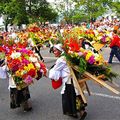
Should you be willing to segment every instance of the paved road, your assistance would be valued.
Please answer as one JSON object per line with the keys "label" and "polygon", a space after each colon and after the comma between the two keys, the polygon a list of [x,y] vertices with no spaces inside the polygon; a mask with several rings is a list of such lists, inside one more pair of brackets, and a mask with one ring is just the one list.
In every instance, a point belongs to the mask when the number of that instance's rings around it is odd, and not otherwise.
{"label": "paved road", "polygon": [[[61,100],[60,89],[56,90],[54,90],[52,89],[50,80],[47,78],[43,78],[36,82],[30,87],[31,99],[32,104],[33,108],[33,111],[26,113],[25,113],[20,109],[11,110],[9,107],[9,92],[7,88],[8,84],[8,81],[6,80],[0,80],[0,120],[74,120],[74,119],[67,116],[64,116],[62,113]],[[88,115],[86,118],[86,120],[119,120],[120,118],[120,95],[116,95],[112,93],[105,88],[102,88],[92,82],[88,82],[89,87],[92,92],[92,95],[90,96],[89,97],[87,93],[86,95],[88,103],[87,109],[88,113]],[[45,50],[41,52],[45,58],[45,61],[48,68],[50,68],[51,65],[54,64],[55,59],[51,58],[54,56],[51,54],[49,54],[47,50]],[[115,71],[118,73],[120,73],[120,64],[114,57],[114,61],[115,61],[112,65],[113,71]],[[106,49],[103,49],[105,59],[108,60],[109,49],[108,48],[104,48]],[[119,86],[120,84],[120,78],[118,78],[114,80]],[[47,58],[49,56],[50,58]]]}

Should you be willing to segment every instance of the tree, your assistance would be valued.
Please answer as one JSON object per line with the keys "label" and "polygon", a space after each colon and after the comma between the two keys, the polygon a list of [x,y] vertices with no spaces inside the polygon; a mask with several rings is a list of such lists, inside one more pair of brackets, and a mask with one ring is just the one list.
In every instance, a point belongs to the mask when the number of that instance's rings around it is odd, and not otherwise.
{"label": "tree", "polygon": [[28,8],[27,11],[27,12],[31,19],[32,18],[38,18],[36,19],[40,18],[40,20],[48,21],[52,21],[52,20],[56,19],[57,15],[57,13],[50,5],[46,0],[26,0],[26,7]]}
{"label": "tree", "polygon": [[86,19],[88,21],[92,21],[90,20],[95,19],[100,16],[102,16],[105,12],[106,14],[106,11],[110,9],[114,12],[116,12],[119,16],[120,14],[120,8],[119,10],[120,6],[120,1],[118,0],[113,0],[115,1],[111,0],[71,0],[76,3],[75,8],[79,9],[79,12],[83,14],[83,15]]}
{"label": "tree", "polygon": [[110,0],[72,0],[76,3],[76,7],[79,8],[80,11],[82,11],[82,14],[83,12],[85,17],[86,15],[87,21],[90,21],[97,18],[99,16],[103,15],[106,11],[108,8],[108,4],[112,1]]}
{"label": "tree", "polygon": [[40,21],[51,21],[55,19],[57,15],[57,12],[54,11],[50,5],[46,0],[0,0],[0,15],[1,13],[4,17],[4,21],[6,22],[4,22],[6,30],[7,32],[7,25],[10,24],[15,24],[19,26],[21,26],[21,24],[27,24],[33,21],[34,19],[34,23],[36,21],[42,20]]}
{"label": "tree", "polygon": [[25,2],[24,0],[18,0],[20,1],[16,0],[1,0],[0,3],[0,14],[2,14],[4,19],[5,29],[7,32],[7,28],[8,24],[15,24],[19,26],[22,24],[26,24],[30,21],[28,21],[28,17],[26,13]]}
{"label": "tree", "polygon": [[115,1],[114,3],[113,1],[111,6],[113,7],[111,7],[113,11],[115,11],[118,16],[120,17],[120,1],[118,0]]}

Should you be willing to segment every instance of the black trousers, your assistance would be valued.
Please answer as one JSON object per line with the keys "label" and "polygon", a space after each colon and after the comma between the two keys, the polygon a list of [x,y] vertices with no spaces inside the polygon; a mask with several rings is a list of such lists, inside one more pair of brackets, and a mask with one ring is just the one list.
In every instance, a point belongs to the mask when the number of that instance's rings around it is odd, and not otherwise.
{"label": "black trousers", "polygon": [[111,50],[109,60],[109,61],[107,62],[112,63],[113,56],[115,55],[119,61],[120,63],[120,48],[117,46],[115,46],[111,48]]}
{"label": "black trousers", "polygon": [[77,113],[76,106],[76,95],[75,90],[73,84],[66,84],[66,86],[64,94],[62,94],[62,102],[63,114],[73,115]]}
{"label": "black trousers", "polygon": [[14,109],[15,108],[20,107],[21,103],[25,102],[30,98],[30,94],[29,89],[28,87],[24,88],[22,90],[18,90],[15,88],[10,88],[10,108]]}

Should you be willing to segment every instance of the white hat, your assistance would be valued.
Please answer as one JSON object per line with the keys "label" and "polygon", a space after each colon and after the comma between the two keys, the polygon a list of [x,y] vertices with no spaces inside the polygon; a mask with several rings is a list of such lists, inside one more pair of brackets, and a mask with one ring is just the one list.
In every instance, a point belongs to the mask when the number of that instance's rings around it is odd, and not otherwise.
{"label": "white hat", "polygon": [[63,44],[56,44],[55,46],[54,44],[54,48],[58,49],[59,51],[63,52],[62,45]]}

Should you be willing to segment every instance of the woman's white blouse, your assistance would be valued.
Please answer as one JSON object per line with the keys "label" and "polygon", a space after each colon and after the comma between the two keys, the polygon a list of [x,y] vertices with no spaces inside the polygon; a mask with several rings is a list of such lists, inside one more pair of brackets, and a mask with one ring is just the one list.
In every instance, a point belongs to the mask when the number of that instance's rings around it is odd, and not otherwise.
{"label": "woman's white blouse", "polygon": [[49,74],[49,78],[56,80],[58,80],[61,76],[63,78],[68,76],[70,73],[69,69],[66,63],[66,61],[63,56],[59,58],[58,58],[53,68],[51,70],[50,68]]}
{"label": "woman's white blouse", "polygon": [[[70,71],[68,67],[65,59],[64,56],[60,56],[62,57],[58,58],[53,68],[51,70],[50,68],[49,75],[50,80],[51,79],[58,80],[61,76],[62,78],[62,87],[61,94],[64,94],[65,88],[65,83],[70,84],[71,84],[71,79],[70,81],[71,77]],[[76,90],[75,88],[76,94],[78,94],[77,88]]]}

